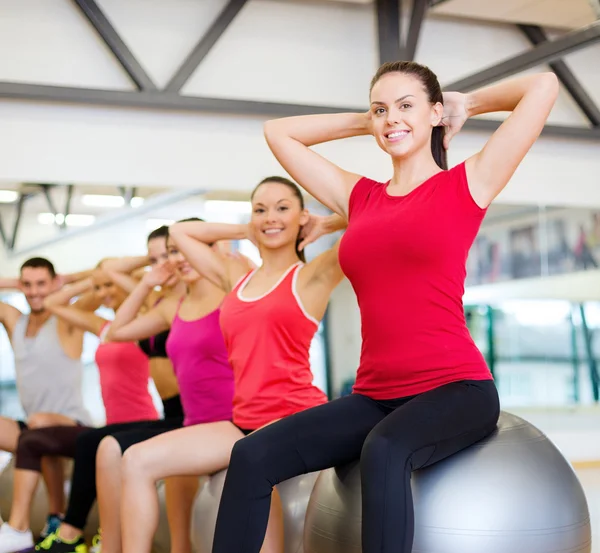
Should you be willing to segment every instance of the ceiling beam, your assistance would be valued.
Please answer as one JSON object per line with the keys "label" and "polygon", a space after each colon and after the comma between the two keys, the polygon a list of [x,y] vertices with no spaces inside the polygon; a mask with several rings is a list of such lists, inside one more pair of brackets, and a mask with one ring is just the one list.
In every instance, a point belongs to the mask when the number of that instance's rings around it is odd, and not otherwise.
{"label": "ceiling beam", "polygon": [[476,73],[448,84],[442,87],[446,90],[465,92],[487,85],[539,65],[551,62],[576,51],[600,42],[600,20],[590,25],[566,34],[555,40],[542,43],[526,52],[489,67]]}
{"label": "ceiling beam", "polygon": [[[557,76],[560,82],[569,93],[575,102],[594,127],[600,126],[600,110],[598,106],[584,88],[567,64],[562,60],[559,59],[549,63],[549,66]],[[541,44],[549,40],[541,27],[533,25],[517,25],[521,31],[534,46]]]}
{"label": "ceiling beam", "polygon": [[169,92],[179,92],[222,35],[245,5],[248,0],[230,0],[205,34],[178,69],[164,89]]}
{"label": "ceiling beam", "polygon": [[380,64],[400,60],[405,58],[404,49],[401,34],[401,0],[376,0],[375,3],[377,22],[379,59]]}
{"label": "ceiling beam", "polygon": [[94,28],[134,83],[139,90],[157,90],[156,86],[122,39],[113,26],[99,7],[94,0],[73,0],[75,4]]}
{"label": "ceiling beam", "polygon": [[414,60],[417,48],[423,21],[424,20],[428,5],[428,0],[413,0],[412,10],[407,39],[406,40],[404,60]]}
{"label": "ceiling beam", "polygon": [[[368,106],[322,106],[230,99],[183,96],[174,93],[156,92],[140,92],[88,89],[71,87],[61,87],[20,83],[0,82],[0,98],[85,105],[100,105],[116,107],[138,108],[205,113],[234,114],[239,115],[269,117],[280,117],[296,115],[353,112],[365,112]],[[542,135],[593,141],[600,141],[600,129],[554,125],[545,125]],[[465,125],[466,130],[494,131],[502,122],[486,119],[470,119]]]}

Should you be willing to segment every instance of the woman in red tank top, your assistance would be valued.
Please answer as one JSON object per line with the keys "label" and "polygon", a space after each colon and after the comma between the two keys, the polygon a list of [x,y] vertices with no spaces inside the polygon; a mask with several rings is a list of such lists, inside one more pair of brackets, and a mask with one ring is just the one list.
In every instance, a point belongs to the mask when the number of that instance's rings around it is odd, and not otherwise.
{"label": "woman in red tank top", "polygon": [[[252,194],[252,216],[250,225],[236,225],[188,221],[174,224],[169,231],[170,237],[191,266],[222,293],[228,293],[220,306],[220,324],[234,378],[233,420],[196,424],[133,447],[125,453],[122,492],[122,518],[123,552],[150,553],[156,520],[155,480],[174,475],[205,475],[226,468],[235,443],[258,428],[308,408],[326,403],[326,395],[314,385],[309,362],[309,347],[328,303],[329,295],[343,277],[338,262],[337,245],[306,264],[297,246],[300,230],[305,227],[304,245],[323,233],[343,228],[346,222],[339,217],[310,217],[304,207],[301,193],[297,186],[287,179],[272,177],[259,184]],[[258,245],[263,263],[260,268],[250,271],[245,257],[222,254],[214,242],[250,238]],[[283,542],[281,513],[277,508],[265,545],[265,552],[279,553]]]}
{"label": "woman in red tank top", "polygon": [[[220,506],[213,553],[258,553],[264,535],[272,485],[300,474],[335,466],[360,459],[362,483],[362,553],[411,553],[414,523],[410,482],[411,470],[430,465],[465,448],[489,434],[496,426],[499,410],[498,394],[488,368],[468,333],[462,304],[466,259],[488,205],[505,186],[542,129],[558,94],[557,78],[551,73],[526,76],[468,94],[442,92],[436,76],[427,68],[413,62],[384,63],[371,82],[369,113],[300,116],[271,121],[265,125],[266,140],[281,165],[312,195],[350,222],[340,248],[340,264],[356,292],[361,314],[362,350],[354,393],[275,423],[239,442],[234,449]],[[372,134],[380,148],[391,157],[394,172],[390,181],[380,183],[343,170],[310,149],[314,145],[332,140]],[[468,117],[494,111],[512,112],[480,152],[448,171],[445,149]]]}

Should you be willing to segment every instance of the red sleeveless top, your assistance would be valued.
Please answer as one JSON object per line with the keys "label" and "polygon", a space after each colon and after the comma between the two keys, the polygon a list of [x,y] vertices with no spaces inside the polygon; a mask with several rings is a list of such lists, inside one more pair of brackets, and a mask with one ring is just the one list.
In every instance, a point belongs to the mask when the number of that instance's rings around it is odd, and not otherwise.
{"label": "red sleeveless top", "polygon": [[310,345],[318,327],[318,322],[305,311],[296,292],[296,282],[299,271],[304,264],[298,262],[290,267],[270,291],[257,298],[243,298],[243,290],[256,271],[251,272],[243,278],[225,298],[221,308],[220,322],[235,380],[233,407],[233,419],[235,424],[244,429],[253,430],[273,421],[326,402],[328,397],[312,383],[313,377],[310,367],[309,356]]}
{"label": "red sleeveless top", "polygon": [[363,178],[353,187],[349,204],[349,225],[340,245],[339,258],[341,267],[355,290],[361,313],[362,341],[361,357],[354,392],[376,399],[400,398],[421,393],[454,381],[492,379],[491,374],[467,327],[462,300],[466,275],[467,256],[486,211],[477,205],[470,194],[464,163],[448,171],[441,171],[405,196],[391,196],[386,192],[387,184]]}

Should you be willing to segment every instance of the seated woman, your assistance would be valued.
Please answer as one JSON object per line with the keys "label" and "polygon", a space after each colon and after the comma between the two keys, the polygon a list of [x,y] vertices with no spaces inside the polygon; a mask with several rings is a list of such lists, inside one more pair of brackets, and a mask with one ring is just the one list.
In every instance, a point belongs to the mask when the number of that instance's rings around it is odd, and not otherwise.
{"label": "seated woman", "polygon": [[[77,438],[75,458],[68,508],[63,522],[59,524],[55,535],[37,548],[65,551],[73,551],[84,544],[82,536],[90,512],[97,497],[96,474],[96,455],[98,447],[103,438],[109,435],[116,435],[123,450],[128,447],[129,433],[149,432],[153,435],[183,426],[184,415],[177,382],[172,364],[166,353],[166,344],[169,334],[168,329],[138,342],[140,347],[148,357],[151,376],[162,402],[164,420],[148,421],[111,425],[89,430]],[[166,240],[169,228],[162,225],[147,236],[147,256],[106,259],[100,265],[119,286],[128,292],[133,291],[139,282],[139,275],[135,274],[137,270],[145,267],[156,268],[164,267],[167,262]],[[160,286],[150,287],[143,301],[142,310],[148,310],[169,298],[180,298],[185,292],[187,286],[172,273]],[[171,527],[172,542],[176,544],[180,541],[187,543],[190,539],[184,531]],[[167,503],[173,503],[172,511],[178,514],[178,507],[181,503],[178,492],[167,493]],[[94,539],[94,546],[97,550],[100,545],[100,532]],[[189,550],[183,546],[177,552],[185,553]]]}
{"label": "seated woman", "polygon": [[[169,264],[162,263],[146,273],[117,312],[109,332],[109,339],[116,341],[142,340],[169,332],[165,345],[177,379],[185,418],[182,425],[188,426],[204,422],[227,420],[231,418],[233,390],[233,374],[227,358],[215,311],[225,295],[221,290],[200,276],[170,244],[168,255]],[[108,454],[107,458],[99,455],[96,481],[102,530],[101,551],[120,550],[121,541],[119,509],[120,501],[120,467],[122,454],[131,446],[165,432],[164,428],[148,427],[133,427],[125,431],[104,433],[101,449]],[[166,494],[171,540],[171,552],[176,553],[191,553],[190,534],[191,511],[198,484],[198,477],[166,479]],[[80,552],[84,545],[81,526],[73,526],[68,518],[69,524],[63,524],[54,537],[43,542],[37,549],[54,553]],[[145,300],[153,289],[171,281],[174,277],[185,286],[183,295],[170,295],[150,308],[145,308]],[[95,441],[95,452],[100,441]]]}
{"label": "seated woman", "polygon": [[[99,336],[101,341],[96,352],[96,357],[107,424],[153,420],[157,419],[158,415],[148,389],[149,376],[148,359],[135,342],[119,343],[107,341],[106,336],[109,326],[109,321],[92,312],[81,309],[77,304],[70,304],[71,299],[87,292],[92,288],[97,299],[105,307],[117,309],[126,297],[125,292],[114,284],[103,270],[93,270],[92,276],[51,294],[44,301],[45,308],[71,325]],[[89,428],[82,425],[70,426],[57,426],[26,430],[20,435],[16,453],[13,499],[11,513],[8,523],[11,528],[21,533],[20,549],[33,546],[33,537],[29,527],[29,514],[32,499],[40,477],[42,456],[74,457],[76,438]],[[14,540],[0,541],[0,553],[14,552]]]}
{"label": "seated woman", "polygon": [[[170,230],[173,245],[186,256],[179,263],[189,271],[193,267],[225,297],[222,304],[209,306],[213,310],[208,316],[220,324],[235,377],[235,396],[233,402],[233,420],[199,424],[167,433],[130,448],[124,457],[122,503],[123,550],[129,553],[149,553],[158,519],[155,483],[162,478],[178,475],[207,475],[227,467],[233,446],[247,434],[278,419],[327,402],[325,394],[314,385],[309,360],[309,349],[332,291],[343,278],[337,260],[337,246],[325,252],[309,263],[304,263],[298,244],[301,229],[310,219],[299,190],[290,180],[271,176],[258,185],[252,195],[253,212],[250,225],[235,225],[199,222],[176,223]],[[258,245],[263,263],[260,268],[249,271],[234,257],[223,258],[210,245],[219,240],[235,240],[250,238]],[[284,545],[280,512],[278,507],[274,512],[265,550],[279,553]],[[131,324],[142,324],[143,317]],[[117,553],[112,549],[102,553]]]}

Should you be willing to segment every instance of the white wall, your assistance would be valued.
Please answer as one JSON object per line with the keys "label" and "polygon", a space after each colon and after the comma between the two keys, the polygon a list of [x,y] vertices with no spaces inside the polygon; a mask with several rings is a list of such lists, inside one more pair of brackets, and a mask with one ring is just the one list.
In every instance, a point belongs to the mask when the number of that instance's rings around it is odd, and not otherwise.
{"label": "white wall", "polygon": [[538,409],[510,408],[506,410],[525,419],[544,432],[561,451],[570,462],[597,462],[600,458],[600,440],[598,440],[598,425],[600,421],[600,407],[585,407],[567,410],[563,409]]}
{"label": "white wall", "polygon": [[[3,153],[0,180],[172,186],[196,186],[219,189],[248,188],[263,174],[280,171],[262,139],[262,118],[43,104],[2,100],[0,104],[0,149]],[[186,85],[185,94],[361,107],[366,104],[369,80],[377,65],[374,7],[339,3],[250,0]],[[67,0],[0,0],[0,49],[12,55],[0,57],[0,80],[9,80],[128,90],[131,86],[87,22]],[[167,4],[159,0],[104,0],[99,3],[156,83],[164,84],[226,2],[222,0],[172,0]],[[500,199],[510,203],[563,203],[569,205],[600,204],[598,145],[541,138]],[[424,26],[417,58],[438,72],[442,82],[448,82],[529,47],[525,39],[512,27],[445,20],[429,19]],[[381,179],[389,177],[390,164],[368,137],[324,146],[318,149],[346,168]],[[600,96],[600,82],[591,62],[600,55],[600,47],[568,58],[595,96]],[[465,132],[455,140],[450,156],[456,163],[480,149],[488,134]],[[583,124],[582,117],[572,101],[563,93],[552,114],[551,123]]]}

